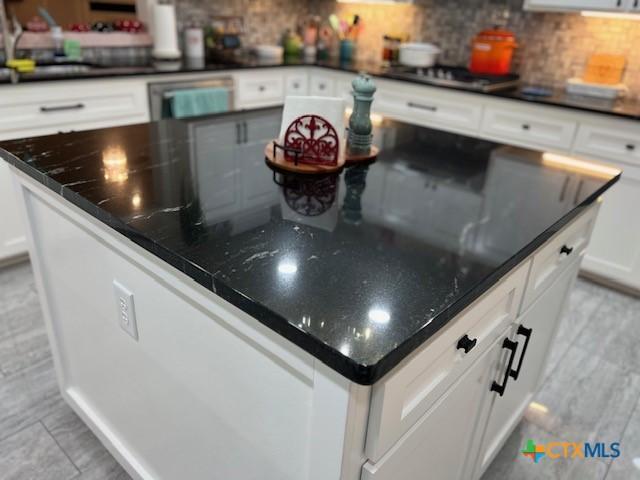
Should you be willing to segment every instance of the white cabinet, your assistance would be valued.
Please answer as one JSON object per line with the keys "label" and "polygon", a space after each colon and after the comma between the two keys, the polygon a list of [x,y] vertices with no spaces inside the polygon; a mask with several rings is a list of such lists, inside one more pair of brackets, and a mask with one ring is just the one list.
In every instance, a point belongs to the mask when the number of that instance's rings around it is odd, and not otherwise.
{"label": "white cabinet", "polygon": [[0,265],[4,259],[7,259],[19,255],[24,254],[27,250],[26,236],[24,232],[23,221],[19,212],[14,190],[10,176],[9,165],[0,159]]}
{"label": "white cabinet", "polygon": [[285,74],[285,96],[307,95],[309,90],[308,79],[308,74],[305,72],[297,72],[295,73],[289,73]]}
{"label": "white cabinet", "polygon": [[309,94],[313,96],[323,96],[332,97],[336,95],[336,79],[329,75],[320,73],[316,69],[310,77],[309,86]]}
{"label": "white cabinet", "polygon": [[[40,82],[32,84],[2,86],[0,96],[0,140],[4,140],[54,134],[61,131],[84,130],[145,122],[149,120],[147,101],[146,82],[141,79],[111,79],[109,80],[90,80],[59,82]],[[26,241],[17,203],[9,177],[9,168],[5,162],[0,161],[0,263],[11,257],[22,255],[27,251]]]}
{"label": "white cabinet", "polygon": [[[399,439],[413,429],[422,416],[433,409],[438,400],[457,380],[497,338],[507,325],[515,321],[523,292],[529,266],[528,261],[484,297],[473,304],[461,314],[457,320],[434,340],[429,342],[399,368],[374,385],[365,451],[371,462],[378,463]],[[459,342],[466,337],[474,344],[469,350],[462,349]]]}
{"label": "white cabinet", "polygon": [[461,377],[387,454],[377,463],[367,462],[363,467],[362,480],[413,480],[425,478],[455,480],[464,478],[465,469],[467,465],[465,453],[470,449],[476,424],[482,422],[479,415],[486,393],[491,367],[497,362],[502,350],[501,345],[508,332],[504,329],[497,338]]}
{"label": "white cabinet", "polygon": [[514,359],[508,379],[508,383],[502,395],[490,392],[490,413],[482,439],[478,443],[480,447],[474,479],[479,477],[489,465],[525,411],[538,387],[545,367],[549,349],[556,332],[568,293],[579,268],[579,260],[575,258],[573,262],[520,317],[517,324],[513,328],[512,338],[518,345],[514,354]]}
{"label": "white cabinet", "polygon": [[633,165],[640,166],[640,126],[626,122],[619,122],[611,121],[606,124],[602,125],[587,123],[580,124],[576,138],[574,151],[577,153],[601,158],[607,161],[618,161]]}
{"label": "white cabinet", "polygon": [[634,0],[525,0],[525,10],[554,11],[596,10],[599,11],[623,11],[632,10],[638,6]]}
{"label": "white cabinet", "polygon": [[621,179],[605,194],[590,244],[583,263],[583,270],[588,273],[624,286],[640,291],[640,218],[636,210],[640,202],[640,168],[627,166],[624,170]]}
{"label": "white cabinet", "polygon": [[403,85],[401,89],[396,85],[386,82],[380,82],[379,90],[376,94],[372,108],[373,111],[390,117],[402,121],[465,134],[473,134],[479,128],[482,115],[482,105],[478,99],[464,94],[447,92],[437,89],[426,87],[407,87]]}
{"label": "white cabinet", "polygon": [[573,119],[563,117],[559,115],[555,116],[549,110],[545,115],[541,115],[538,109],[525,108],[519,105],[516,109],[513,105],[491,106],[486,108],[482,124],[482,132],[490,138],[502,139],[506,137],[516,144],[526,146],[538,146],[562,150],[567,150],[571,147],[577,124]]}
{"label": "white cabinet", "polygon": [[47,82],[1,87],[0,104],[0,140],[15,138],[23,138],[57,133],[61,131],[84,130],[145,122],[149,120],[147,94],[145,81],[140,79],[112,79],[110,80],[89,80],[62,82]]}
{"label": "white cabinet", "polygon": [[265,70],[247,71],[236,74],[236,86],[237,90],[235,94],[236,104],[237,108],[241,109],[265,107],[279,105],[283,103],[284,95],[284,77],[282,71],[276,69],[273,71]]}

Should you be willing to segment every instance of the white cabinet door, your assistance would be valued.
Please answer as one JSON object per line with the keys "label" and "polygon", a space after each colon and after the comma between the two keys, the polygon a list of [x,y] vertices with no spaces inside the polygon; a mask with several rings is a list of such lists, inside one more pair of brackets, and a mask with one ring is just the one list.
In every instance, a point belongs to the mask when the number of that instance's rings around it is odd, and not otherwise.
{"label": "white cabinet door", "polygon": [[490,106],[486,108],[482,123],[482,132],[492,139],[534,148],[553,148],[565,151],[571,147],[577,126],[576,121],[572,118],[556,114],[552,114],[550,110],[544,112],[541,108],[508,105],[503,106]]}
{"label": "white cabinet door", "polygon": [[525,9],[530,10],[556,10],[560,11],[567,10],[598,10],[607,11],[624,10],[628,0],[525,0]]}
{"label": "white cabinet door", "polygon": [[284,77],[282,71],[246,71],[236,75],[237,79],[236,106],[241,109],[256,108],[283,104],[284,92]]}
{"label": "white cabinet door", "polygon": [[438,479],[457,480],[462,478],[466,466],[464,452],[468,452],[476,426],[484,423],[478,412],[483,411],[482,400],[488,398],[485,392],[488,388],[491,373],[502,352],[502,343],[509,330],[503,330],[502,334],[450,389],[415,424],[375,465],[369,461],[363,466],[362,480],[399,480]]}
{"label": "white cabinet door", "polygon": [[21,216],[19,213],[17,199],[11,181],[9,166],[4,161],[0,160],[0,205],[3,205],[0,209],[0,264],[4,260],[19,255],[23,254],[27,251],[26,238]]}
{"label": "white cabinet door", "polygon": [[336,81],[333,77],[326,75],[318,74],[317,71],[313,71],[310,77],[309,86],[309,94],[313,96],[323,96],[332,97],[336,95]]}
{"label": "white cabinet door", "polygon": [[573,263],[520,318],[513,328],[513,340],[518,342],[518,345],[509,380],[502,396],[490,391],[492,402],[489,418],[480,447],[475,478],[479,478],[488,466],[520,419],[538,387],[546,362],[550,345],[555,335],[559,321],[564,310],[565,301],[579,267],[579,260],[576,259]]}
{"label": "white cabinet door", "polygon": [[308,76],[306,72],[297,72],[295,73],[287,73],[285,76],[285,96],[307,95],[309,90],[308,81]]}
{"label": "white cabinet door", "polygon": [[640,289],[640,217],[637,212],[637,207],[640,203],[640,168],[625,167],[620,181],[603,195],[603,200],[583,265],[583,270],[599,276],[636,289]]}

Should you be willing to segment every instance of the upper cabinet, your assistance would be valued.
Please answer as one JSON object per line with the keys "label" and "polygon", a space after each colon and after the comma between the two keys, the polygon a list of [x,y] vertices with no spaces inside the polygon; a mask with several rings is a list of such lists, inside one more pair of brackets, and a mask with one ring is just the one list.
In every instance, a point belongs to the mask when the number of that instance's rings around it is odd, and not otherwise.
{"label": "upper cabinet", "polygon": [[580,10],[618,12],[622,13],[627,12],[636,13],[640,13],[640,0],[525,0],[524,5],[525,10],[552,11],[575,11]]}

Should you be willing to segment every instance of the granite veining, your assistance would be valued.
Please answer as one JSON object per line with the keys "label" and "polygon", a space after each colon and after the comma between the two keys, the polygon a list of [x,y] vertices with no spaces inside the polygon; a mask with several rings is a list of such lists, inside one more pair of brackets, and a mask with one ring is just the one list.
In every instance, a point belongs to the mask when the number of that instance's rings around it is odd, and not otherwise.
{"label": "granite veining", "polygon": [[[619,178],[619,171],[572,162],[561,156],[517,148],[388,120],[374,128],[374,140],[383,152],[375,164],[350,167],[337,175],[306,177],[275,173],[264,164],[263,145],[278,133],[282,109],[272,108],[193,119],[176,120],[11,141],[0,144],[0,157],[93,216],[293,342],[350,379],[361,384],[374,383],[584,209]],[[238,122],[246,125],[246,140],[236,138]]]}

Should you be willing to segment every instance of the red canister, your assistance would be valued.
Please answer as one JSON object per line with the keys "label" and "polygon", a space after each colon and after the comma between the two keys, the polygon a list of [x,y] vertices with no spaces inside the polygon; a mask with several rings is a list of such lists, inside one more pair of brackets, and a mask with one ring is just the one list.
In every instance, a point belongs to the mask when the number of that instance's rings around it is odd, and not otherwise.
{"label": "red canister", "polygon": [[510,73],[511,62],[516,43],[515,36],[511,31],[496,29],[480,31],[473,40],[471,59],[469,68],[471,72],[481,74],[503,75]]}

